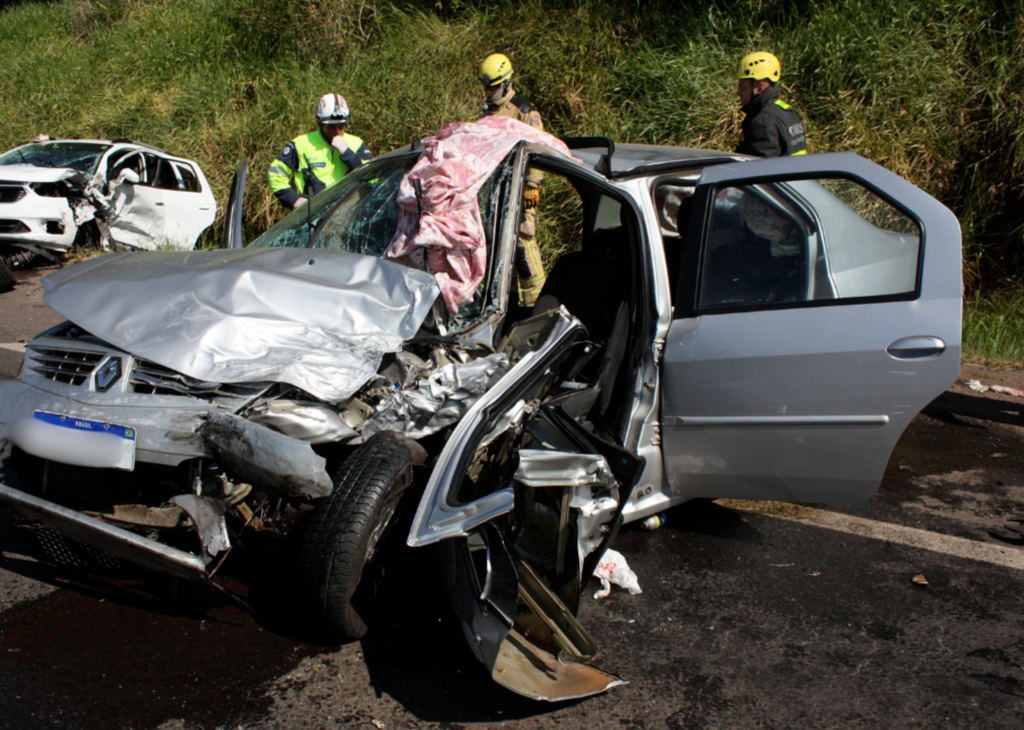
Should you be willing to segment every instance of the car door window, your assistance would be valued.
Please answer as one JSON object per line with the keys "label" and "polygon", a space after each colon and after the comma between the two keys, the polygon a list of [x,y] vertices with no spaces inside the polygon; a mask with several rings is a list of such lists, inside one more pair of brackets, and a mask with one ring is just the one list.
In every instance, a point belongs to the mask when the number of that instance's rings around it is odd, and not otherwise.
{"label": "car door window", "polygon": [[692,208],[695,180],[670,179],[658,181],[653,190],[653,199],[666,260],[666,266],[670,274],[670,294],[672,301],[676,302],[676,291],[679,278],[678,274],[683,264],[684,245]]}
{"label": "car door window", "polygon": [[143,184],[153,187],[157,187],[157,176],[161,161],[159,157],[151,153],[143,152],[144,164]]}
{"label": "car door window", "polygon": [[825,269],[816,274],[826,279],[820,289],[828,285],[834,298],[889,297],[911,295],[918,289],[922,233],[920,225],[915,219],[859,183],[839,178],[791,182],[787,188],[815,211],[821,230],[821,257]]}
{"label": "car door window", "polygon": [[715,190],[703,241],[703,265],[698,308],[704,311],[789,306],[828,300],[912,295],[916,288],[921,235],[919,225],[912,218],[861,184],[845,179],[822,179],[721,187]]}
{"label": "car door window", "polygon": [[180,189],[179,180],[171,163],[166,160],[159,160],[159,162],[153,185],[158,188],[177,191]]}
{"label": "car door window", "polygon": [[190,192],[201,192],[201,187],[197,176],[190,166],[180,163],[174,163],[180,178],[183,191]]}
{"label": "car door window", "polygon": [[134,152],[116,157],[112,155],[108,164],[110,171],[107,178],[112,181],[116,179],[123,170],[131,170],[137,173],[141,182],[145,185],[145,164],[141,153]]}

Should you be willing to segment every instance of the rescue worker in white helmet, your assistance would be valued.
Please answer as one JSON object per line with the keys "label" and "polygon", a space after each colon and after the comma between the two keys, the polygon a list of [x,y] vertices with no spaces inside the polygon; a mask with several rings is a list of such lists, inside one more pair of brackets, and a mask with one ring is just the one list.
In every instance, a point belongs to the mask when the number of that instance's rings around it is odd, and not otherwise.
{"label": "rescue worker in white helmet", "polygon": [[[519,243],[516,254],[516,267],[522,304],[533,308],[546,280],[546,275],[536,238],[536,216],[543,173],[538,170],[530,170],[527,175],[523,204],[523,215],[520,222]],[[483,110],[484,116],[508,116],[543,131],[543,122],[537,109],[528,101],[515,93],[511,80],[513,68],[509,59],[504,54],[496,53],[488,56],[479,67],[479,76],[484,88],[485,100]]]}
{"label": "rescue worker in white helmet", "polygon": [[364,141],[346,131],[350,116],[348,105],[341,95],[330,93],[320,98],[316,108],[317,130],[296,138],[289,142],[268,169],[268,179],[271,190],[286,209],[295,209],[320,192],[343,178],[347,173],[374,158]]}
{"label": "rescue worker in white helmet", "polygon": [[776,85],[781,75],[781,66],[777,57],[767,52],[755,52],[742,57],[735,75],[738,81],[737,94],[740,99],[745,117],[741,125],[743,136],[735,152],[762,157],[774,157],[806,154],[806,141],[804,125],[800,116],[791,105],[781,100]]}

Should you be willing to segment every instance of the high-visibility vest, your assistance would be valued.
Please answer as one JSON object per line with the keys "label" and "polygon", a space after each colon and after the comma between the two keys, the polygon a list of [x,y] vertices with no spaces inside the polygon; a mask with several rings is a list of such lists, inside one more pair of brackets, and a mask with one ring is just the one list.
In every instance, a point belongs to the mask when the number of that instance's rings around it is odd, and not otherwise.
{"label": "high-visibility vest", "polygon": [[[300,195],[305,195],[306,183],[304,169],[310,169],[315,177],[311,194],[305,197],[311,197],[343,178],[350,170],[350,166],[343,161],[339,152],[325,141],[319,130],[317,130],[293,139],[281,155],[272,163],[268,171],[268,179],[272,191],[276,192],[290,188]],[[367,156],[368,151],[360,138],[344,132],[343,137],[351,151],[361,158]],[[289,147],[294,149],[294,168],[292,164],[292,151]]]}

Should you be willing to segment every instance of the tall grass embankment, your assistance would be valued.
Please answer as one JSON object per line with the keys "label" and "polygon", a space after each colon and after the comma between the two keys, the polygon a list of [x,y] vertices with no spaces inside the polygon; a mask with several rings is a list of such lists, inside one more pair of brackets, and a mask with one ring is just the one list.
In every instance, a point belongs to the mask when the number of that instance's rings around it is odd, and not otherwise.
{"label": "tall grass embankment", "polygon": [[[265,184],[265,170],[287,140],[313,128],[313,104],[326,91],[342,92],[354,113],[350,130],[378,153],[407,144],[446,123],[479,117],[480,92],[474,69],[492,50],[508,53],[517,67],[516,88],[541,109],[548,130],[559,135],[606,135],[618,141],[733,149],[740,117],[732,72],[739,57],[753,49],[771,50],[783,61],[782,94],[805,118],[812,152],[852,150],[889,168],[936,196],[957,214],[963,227],[965,279],[970,297],[1016,286],[1024,266],[1024,20],[1019,4],[996,0],[922,0],[911,4],[877,0],[745,0],[714,2],[558,0],[412,0],[393,4],[371,0],[66,0],[60,3],[20,2],[0,10],[0,115],[0,147],[9,148],[42,132],[71,137],[127,137],[148,142],[200,161],[223,207],[235,161],[244,154],[251,164],[245,215],[250,234],[264,229],[282,214]],[[984,319],[988,308],[971,309]]]}

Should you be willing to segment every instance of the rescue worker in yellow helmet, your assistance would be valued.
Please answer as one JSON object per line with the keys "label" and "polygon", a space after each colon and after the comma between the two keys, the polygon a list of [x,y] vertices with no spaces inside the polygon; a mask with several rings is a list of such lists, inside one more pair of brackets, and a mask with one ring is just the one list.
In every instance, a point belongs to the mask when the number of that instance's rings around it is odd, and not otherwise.
{"label": "rescue worker in yellow helmet", "polygon": [[[538,170],[531,170],[527,173],[523,204],[523,215],[520,222],[519,243],[516,254],[516,267],[521,298],[524,305],[530,308],[534,305],[547,279],[536,238],[536,216],[543,173]],[[528,101],[515,93],[511,80],[513,68],[509,59],[503,54],[496,53],[488,56],[479,67],[479,76],[484,88],[485,100],[483,110],[484,116],[509,116],[543,131],[543,122],[537,109]]]}
{"label": "rescue worker in yellow helmet", "polygon": [[268,180],[271,189],[280,202],[289,210],[295,209],[320,192],[343,178],[347,173],[374,158],[364,141],[346,131],[350,116],[349,108],[344,98],[337,94],[325,94],[319,101],[316,108],[317,130],[296,138],[289,142],[268,169]]}
{"label": "rescue worker in yellow helmet", "polygon": [[737,94],[740,99],[745,117],[742,123],[743,137],[735,152],[762,157],[773,157],[806,154],[806,141],[804,125],[799,115],[793,107],[780,99],[776,83],[780,80],[781,68],[778,58],[768,52],[755,52],[742,57],[736,73],[738,81]]}

